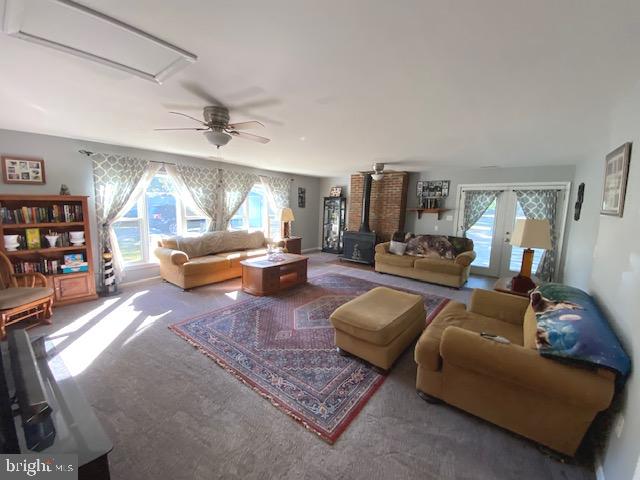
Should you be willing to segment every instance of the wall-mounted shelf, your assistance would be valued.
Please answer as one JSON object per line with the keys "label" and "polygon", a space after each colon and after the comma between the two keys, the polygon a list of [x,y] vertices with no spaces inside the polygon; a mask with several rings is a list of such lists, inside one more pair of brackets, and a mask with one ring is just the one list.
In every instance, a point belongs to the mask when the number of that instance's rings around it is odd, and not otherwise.
{"label": "wall-mounted shelf", "polygon": [[426,208],[411,208],[413,209],[408,209],[408,211],[413,212],[417,212],[418,218],[419,219],[421,219],[423,213],[433,214],[437,214],[438,220],[441,220],[442,216],[443,213],[448,211],[451,209],[438,208],[434,208],[430,209]]}

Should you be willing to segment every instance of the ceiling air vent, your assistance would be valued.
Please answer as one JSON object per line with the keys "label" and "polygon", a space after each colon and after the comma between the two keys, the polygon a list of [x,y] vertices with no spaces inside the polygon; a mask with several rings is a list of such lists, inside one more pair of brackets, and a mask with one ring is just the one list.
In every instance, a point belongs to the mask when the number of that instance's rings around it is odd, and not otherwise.
{"label": "ceiling air vent", "polygon": [[139,29],[85,6],[69,0],[0,0],[0,25],[4,33],[31,42],[59,50],[76,56],[103,64],[154,82],[160,83],[169,76],[198,59],[195,55]]}

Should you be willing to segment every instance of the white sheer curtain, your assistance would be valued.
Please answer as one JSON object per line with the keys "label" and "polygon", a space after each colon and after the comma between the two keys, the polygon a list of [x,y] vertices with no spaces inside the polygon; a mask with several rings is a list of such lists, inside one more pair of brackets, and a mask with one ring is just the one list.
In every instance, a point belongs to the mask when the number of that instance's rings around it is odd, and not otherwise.
{"label": "white sheer curtain", "polygon": [[157,172],[161,165],[144,159],[113,154],[101,153],[92,154],[96,215],[99,230],[98,241],[100,256],[106,247],[112,250],[113,256],[114,271],[117,281],[123,277],[123,262],[114,229],[112,225],[126,214],[145,190]]}

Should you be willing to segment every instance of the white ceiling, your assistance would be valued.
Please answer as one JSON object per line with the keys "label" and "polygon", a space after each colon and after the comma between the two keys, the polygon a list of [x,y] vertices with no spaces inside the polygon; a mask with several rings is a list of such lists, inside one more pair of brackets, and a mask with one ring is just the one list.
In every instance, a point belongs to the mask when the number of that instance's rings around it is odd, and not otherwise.
{"label": "white ceiling", "polygon": [[[227,161],[261,168],[322,176],[344,174],[368,167],[373,161],[398,162],[403,169],[423,170],[431,166],[508,166],[573,164],[598,151],[608,137],[608,112],[640,78],[640,2],[588,0],[469,0],[463,1],[407,0],[389,1],[355,0],[225,1],[201,0],[87,0],[81,2],[196,54],[199,60],[160,86],[104,66],[0,34],[0,128],[37,132],[204,157],[217,154]],[[273,104],[231,114],[232,122],[266,118],[266,128],[255,132],[273,139],[268,146],[236,139],[217,153],[198,132],[153,132],[153,127],[191,127],[191,121],[168,114],[171,104],[205,105],[184,87],[185,82],[194,82],[229,105],[275,98]],[[198,109],[183,111],[200,116]]]}

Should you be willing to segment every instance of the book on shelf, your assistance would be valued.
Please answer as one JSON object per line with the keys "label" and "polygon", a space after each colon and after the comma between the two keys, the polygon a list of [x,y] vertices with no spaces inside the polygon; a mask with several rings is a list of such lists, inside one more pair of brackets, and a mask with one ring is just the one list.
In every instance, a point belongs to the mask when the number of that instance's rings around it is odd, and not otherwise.
{"label": "book on shelf", "polygon": [[12,209],[8,207],[0,207],[0,223],[9,224],[57,223],[68,222],[83,222],[83,216],[82,205],[78,204],[66,204],[60,205],[54,204],[54,205],[43,207],[32,207],[24,206],[20,208]]}
{"label": "book on shelf", "polygon": [[40,249],[42,244],[41,242],[40,229],[38,228],[27,228],[25,231],[27,249]]}
{"label": "book on shelf", "polygon": [[46,275],[49,274],[59,274],[61,265],[60,260],[43,258],[37,261],[31,261],[13,262],[13,265],[15,273],[41,273]]}

